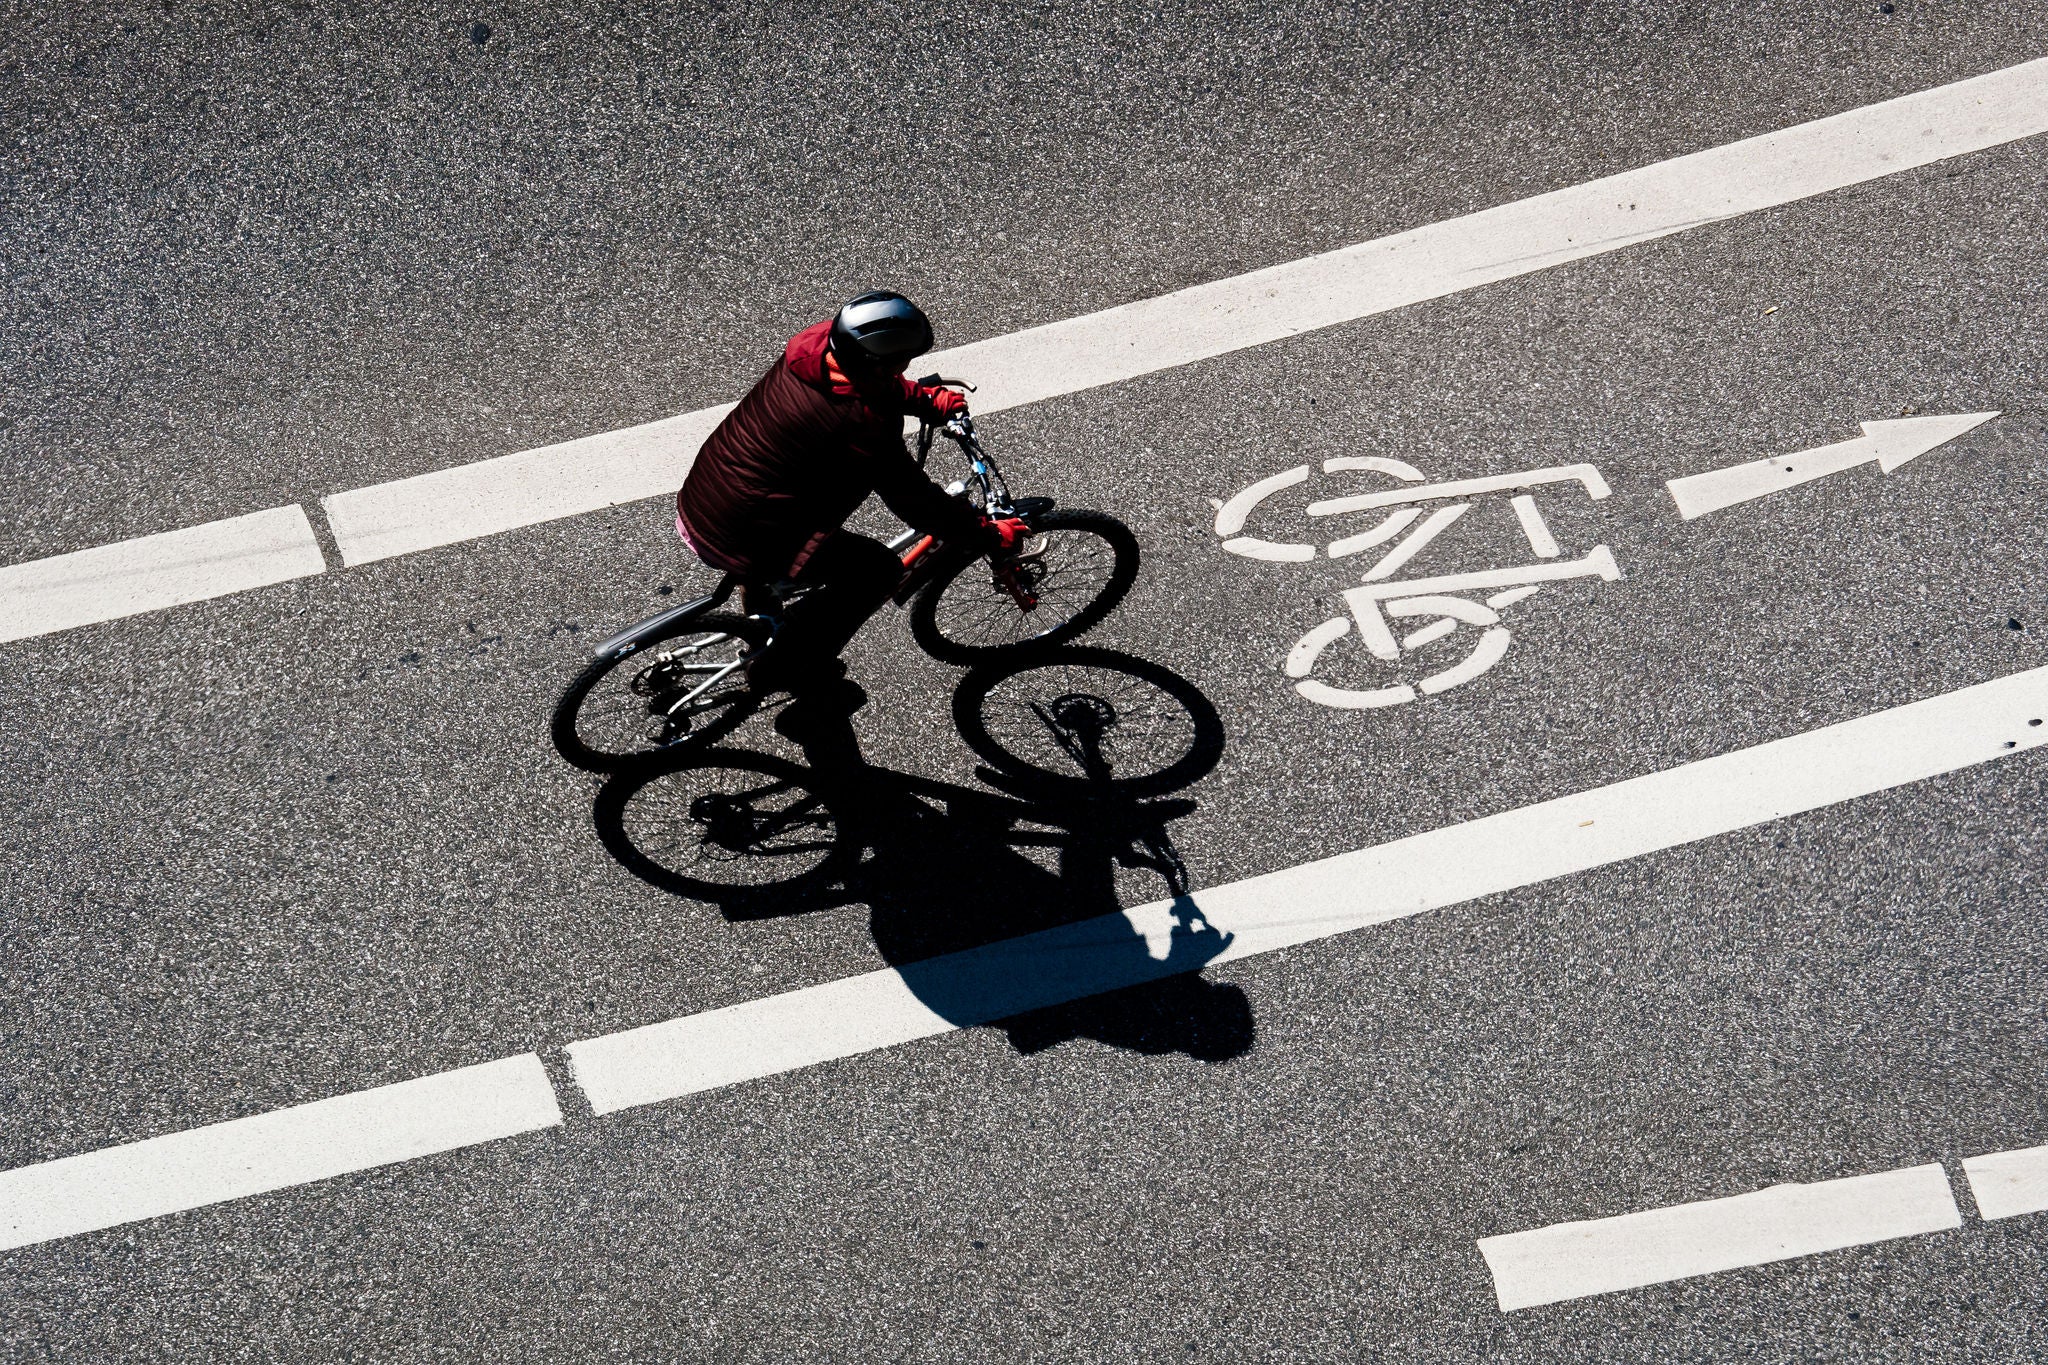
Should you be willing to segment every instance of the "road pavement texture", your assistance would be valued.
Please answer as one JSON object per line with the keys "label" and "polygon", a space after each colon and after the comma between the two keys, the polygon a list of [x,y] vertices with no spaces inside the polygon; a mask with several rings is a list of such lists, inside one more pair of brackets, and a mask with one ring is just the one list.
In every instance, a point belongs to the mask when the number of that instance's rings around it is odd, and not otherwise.
{"label": "road pavement texture", "polygon": [[[983,425],[1020,489],[1114,511],[1146,548],[1137,590],[1090,642],[1188,682],[1221,736],[1190,784],[1105,807],[1005,787],[954,725],[961,672],[927,660],[888,616],[848,656],[871,700],[855,721],[873,790],[859,862],[785,895],[678,895],[621,835],[636,810],[686,807],[702,768],[600,785],[547,747],[546,708],[594,637],[705,584],[643,501],[345,568],[318,509],[332,495],[728,402],[789,329],[878,277],[926,299],[958,346],[1429,225],[2030,62],[2038,9],[1790,6],[1764,20],[1537,6],[1509,18],[1403,10],[1182,17],[1114,9],[905,15],[899,25],[739,10],[700,20],[471,19],[423,28],[331,14],[9,20],[7,325],[5,564],[309,504],[323,573],[5,644],[6,974],[0,1340],[11,1358],[1420,1359],[2027,1358],[2042,1352],[2040,898],[2043,700],[2041,256],[2048,141],[2034,133],[1388,311],[1006,408]],[[1685,517],[1670,481],[1864,438],[1860,423],[1997,412],[1903,465],[1864,463]],[[1311,503],[1589,465],[1599,479],[1433,494],[1396,533],[1437,538],[1285,560],[1224,551],[1218,512],[1253,483],[1306,466],[1234,533],[1315,546],[1371,534],[1383,510],[1308,516]],[[1385,661],[1366,650],[1375,620],[1409,641],[1446,609],[1361,586],[1573,562],[1600,546],[1616,572],[1560,578]],[[930,79],[882,115],[856,116],[827,75],[877,82],[914,55]],[[1307,681],[1354,693],[1411,681],[1415,700],[1330,707],[1295,689]],[[804,757],[762,717],[735,737],[768,768]],[[1484,673],[1428,690],[1493,628],[1513,639]]]}

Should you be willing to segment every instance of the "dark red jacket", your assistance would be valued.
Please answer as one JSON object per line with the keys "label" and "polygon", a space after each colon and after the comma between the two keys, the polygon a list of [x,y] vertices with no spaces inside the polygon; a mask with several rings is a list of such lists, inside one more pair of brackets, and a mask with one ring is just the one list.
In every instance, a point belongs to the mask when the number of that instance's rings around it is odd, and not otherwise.
{"label": "dark red jacket", "polygon": [[870,494],[878,494],[894,514],[920,530],[963,544],[978,531],[979,517],[964,501],[949,496],[922,472],[904,445],[901,424],[906,413],[929,414],[929,392],[906,379],[888,377],[879,391],[836,389],[825,369],[829,319],[792,337],[782,356],[705,441],[677,497],[678,516],[700,557],[710,566],[757,580],[793,575],[817,544],[835,531]]}

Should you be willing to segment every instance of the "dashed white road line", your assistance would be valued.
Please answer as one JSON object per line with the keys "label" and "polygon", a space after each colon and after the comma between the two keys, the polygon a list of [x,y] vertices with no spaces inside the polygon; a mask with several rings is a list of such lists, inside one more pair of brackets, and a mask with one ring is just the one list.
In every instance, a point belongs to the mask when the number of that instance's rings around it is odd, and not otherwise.
{"label": "dashed white road line", "polygon": [[526,1054],[0,1173],[0,1251],[230,1200],[560,1125],[563,1117],[539,1057]]}
{"label": "dashed white road line", "polygon": [[[2048,59],[2042,59],[1350,247],[932,355],[931,366],[978,380],[977,411],[988,413],[1121,381],[1527,274],[1869,181],[1955,156],[2048,132]],[[323,498],[344,563],[354,565],[454,543],[672,491],[727,405]],[[226,572],[189,579],[177,597],[155,597],[145,585],[101,584],[105,607],[80,600],[66,612],[42,609],[13,589],[36,578],[0,579],[0,639],[17,638],[256,586],[247,576]],[[129,570],[139,580],[151,576],[145,561]]]}
{"label": "dashed white road line", "polygon": [[1203,891],[1181,902],[1165,901],[951,955],[572,1044],[569,1050],[577,1081],[599,1113],[706,1090],[979,1024],[1204,965],[1186,922],[1191,911],[1229,942],[1210,958],[1223,963],[1508,891],[1837,803],[2048,744],[2048,669],[2036,669],[1934,698],[1648,775]]}
{"label": "dashed white road line", "polygon": [[0,569],[0,641],[20,639],[323,573],[325,560],[303,507],[292,505],[11,566]]}
{"label": "dashed white road line", "polygon": [[[1544,882],[2039,748],[2048,741],[2048,668],[2041,668],[1720,756],[1150,905],[941,957],[574,1043],[567,1048],[576,1082],[598,1115],[794,1070]],[[529,1055],[198,1130],[0,1173],[0,1247],[19,1246],[554,1125],[561,1116],[539,1061]],[[2037,1196],[2038,1156],[2012,1153],[2009,1162],[1985,1157],[1987,1178],[2008,1180],[2011,1210]]]}
{"label": "dashed white road line", "polygon": [[321,500],[344,564],[355,565],[446,545],[675,491],[681,485],[701,444],[734,405],[726,404],[645,424],[329,496]]}
{"label": "dashed white road line", "polygon": [[1941,1164],[1932,1163],[1905,1169],[1803,1185],[1782,1185],[1754,1192],[1596,1220],[1566,1223],[1479,1240],[1478,1247],[1493,1275],[1500,1308],[1508,1311],[1960,1227],[1962,1219]]}
{"label": "dashed white road line", "polygon": [[[1678,1280],[1898,1238],[1959,1228],[1963,1219],[1942,1166],[1934,1164],[1804,1185],[1783,1185],[1751,1193],[1594,1220],[1565,1223],[1478,1240],[1477,1245],[1492,1274],[1500,1307],[1507,1311]],[[2048,1211],[2048,1145],[1965,1158],[1962,1164],[1979,1216],[1988,1221]]]}
{"label": "dashed white road line", "polygon": [[2048,1211],[2048,1146],[1988,1154],[1966,1159],[1962,1164],[1980,1215],[1988,1221],[2025,1214]]}
{"label": "dashed white road line", "polygon": [[[1110,384],[1509,279],[1879,178],[1953,156],[2048,131],[2048,58],[1361,244],[937,353],[919,366],[976,379],[975,411],[989,413]],[[351,565],[672,491],[722,409],[327,498],[342,556]]]}

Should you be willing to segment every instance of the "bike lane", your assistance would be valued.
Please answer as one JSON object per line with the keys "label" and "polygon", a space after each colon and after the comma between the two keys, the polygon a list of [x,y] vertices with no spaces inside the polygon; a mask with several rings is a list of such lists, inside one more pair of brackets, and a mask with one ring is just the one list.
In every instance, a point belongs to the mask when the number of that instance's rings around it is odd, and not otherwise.
{"label": "bike lane", "polygon": [[[117,1237],[243,1236],[280,1258],[313,1204],[366,1226],[356,1256],[462,1293],[550,1265],[588,1298],[686,1285],[652,1320],[683,1336],[743,1305],[779,1341],[848,1327],[895,1301],[940,1342],[993,1315],[1009,1346],[1058,1343],[1056,1328],[1225,1342],[1235,1333],[1424,1331],[1438,1299],[1472,1307],[1455,1341],[1479,1351],[1546,1327],[1496,1327],[1473,1239],[1542,1224],[2026,1144],[2037,1101],[2005,1060],[2037,1050],[2028,980],[2039,763],[2020,758],[1410,925],[1216,970],[1246,1000],[1253,1046],[1214,1064],[1150,1055],[1142,1015],[1187,1007],[1141,1000],[1094,1022],[1041,1024],[1111,1041],[1016,1054],[1014,1031],[888,1053],[514,1145],[126,1230]],[[989,433],[1021,477],[1124,515],[1148,547],[1145,582],[1098,639],[1193,679],[1223,716],[1226,750],[1171,831],[1196,889],[1683,763],[2040,665],[2039,427],[2025,385],[2042,360],[2026,325],[2040,152],[2029,145],[1675,243],[1006,415]],[[86,713],[100,730],[17,785],[29,897],[90,907],[25,943],[19,1091],[48,1124],[13,1136],[27,1161],[853,975],[875,965],[872,905],[732,925],[606,867],[585,825],[589,791],[538,748],[538,716],[578,621],[600,621],[663,542],[624,510],[292,592],[291,604],[208,604],[205,632],[138,621],[28,652],[21,713],[45,734]],[[1323,707],[1293,691],[1286,658],[1369,568],[1372,554],[1290,564],[1223,552],[1213,504],[1272,474],[1366,455],[1445,482],[1590,463],[1612,492],[1543,509],[1559,548],[1609,547],[1620,575],[1561,581],[1500,610],[1515,646],[1463,686],[1370,711]],[[1666,1291],[1561,1312],[1550,1330],[1658,1334],[1721,1312],[1790,1340],[1860,1293],[1898,1320],[1968,1335],[1925,1300],[1964,1278],[1991,1297],[2018,1283],[2010,1231],[1978,1230],[1888,1274],[1882,1254]],[[1888,476],[1864,468],[1685,523],[1664,481],[1840,440],[1907,407],[2005,415]],[[875,697],[860,728],[871,760],[964,781],[972,763],[946,723],[947,673],[882,626],[853,659]],[[1472,573],[1539,558],[1521,516],[1475,506],[1404,569]],[[529,1239],[474,1276],[427,1267],[454,1234],[417,1226],[456,1210],[472,1232],[500,1219]],[[1083,901],[1156,896],[1157,870],[1097,867]],[[36,1264],[52,1292],[96,1277],[55,1251]],[[1274,537],[1305,522],[1313,475],[1298,506],[1260,504]],[[1227,1281],[1260,1309],[1248,1327],[1212,1307]],[[91,712],[85,691],[111,676],[137,703]],[[931,846],[987,834],[941,811]],[[736,1290],[710,1263],[748,1266],[757,1284]],[[986,879],[1046,889],[1013,861]],[[526,1330],[580,1330],[573,1306]],[[78,972],[87,945],[126,961]],[[375,1227],[379,1198],[416,1212]]]}

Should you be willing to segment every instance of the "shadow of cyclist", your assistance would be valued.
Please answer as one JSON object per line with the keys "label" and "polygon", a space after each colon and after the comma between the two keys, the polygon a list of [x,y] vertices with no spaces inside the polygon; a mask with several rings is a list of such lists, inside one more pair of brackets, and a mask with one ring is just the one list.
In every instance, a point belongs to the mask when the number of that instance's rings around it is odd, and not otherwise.
{"label": "shadow of cyclist", "polygon": [[[869,907],[876,946],[928,1008],[961,1026],[1002,1021],[1015,1047],[1031,1053],[1077,1036],[1148,1053],[1179,1051],[1213,1061],[1235,1056],[1249,1048],[1253,1023],[1242,991],[1192,975],[1229,945],[1229,937],[1208,924],[1188,889],[1167,823],[1195,809],[1188,801],[1054,800],[996,804],[971,788],[952,794],[922,786],[887,805],[872,805],[868,861],[850,886]],[[1157,872],[1163,897],[1126,909],[1119,894],[1119,868]],[[1033,847],[1051,854],[1051,869],[1025,854]]]}
{"label": "shadow of cyclist", "polygon": [[[776,727],[804,750],[808,765],[741,750],[707,751],[615,779],[598,798],[599,831],[620,862],[652,883],[717,904],[732,919],[796,913],[833,904],[866,903],[878,949],[924,1005],[956,1026],[1001,1025],[1017,1049],[1032,1053],[1076,1037],[1152,1054],[1176,1052],[1222,1061],[1250,1049],[1255,1029],[1244,993],[1198,975],[1231,941],[1204,918],[1168,829],[1197,803],[1168,795],[1209,772],[1220,758],[1223,732],[1213,707],[1191,683],[1156,664],[1113,651],[1072,647],[1020,665],[971,673],[954,696],[955,722],[985,764],[977,773],[989,789],[935,781],[876,767],[862,759],[843,705],[791,704]],[[1126,908],[1118,874],[1139,888],[1157,895]]]}

